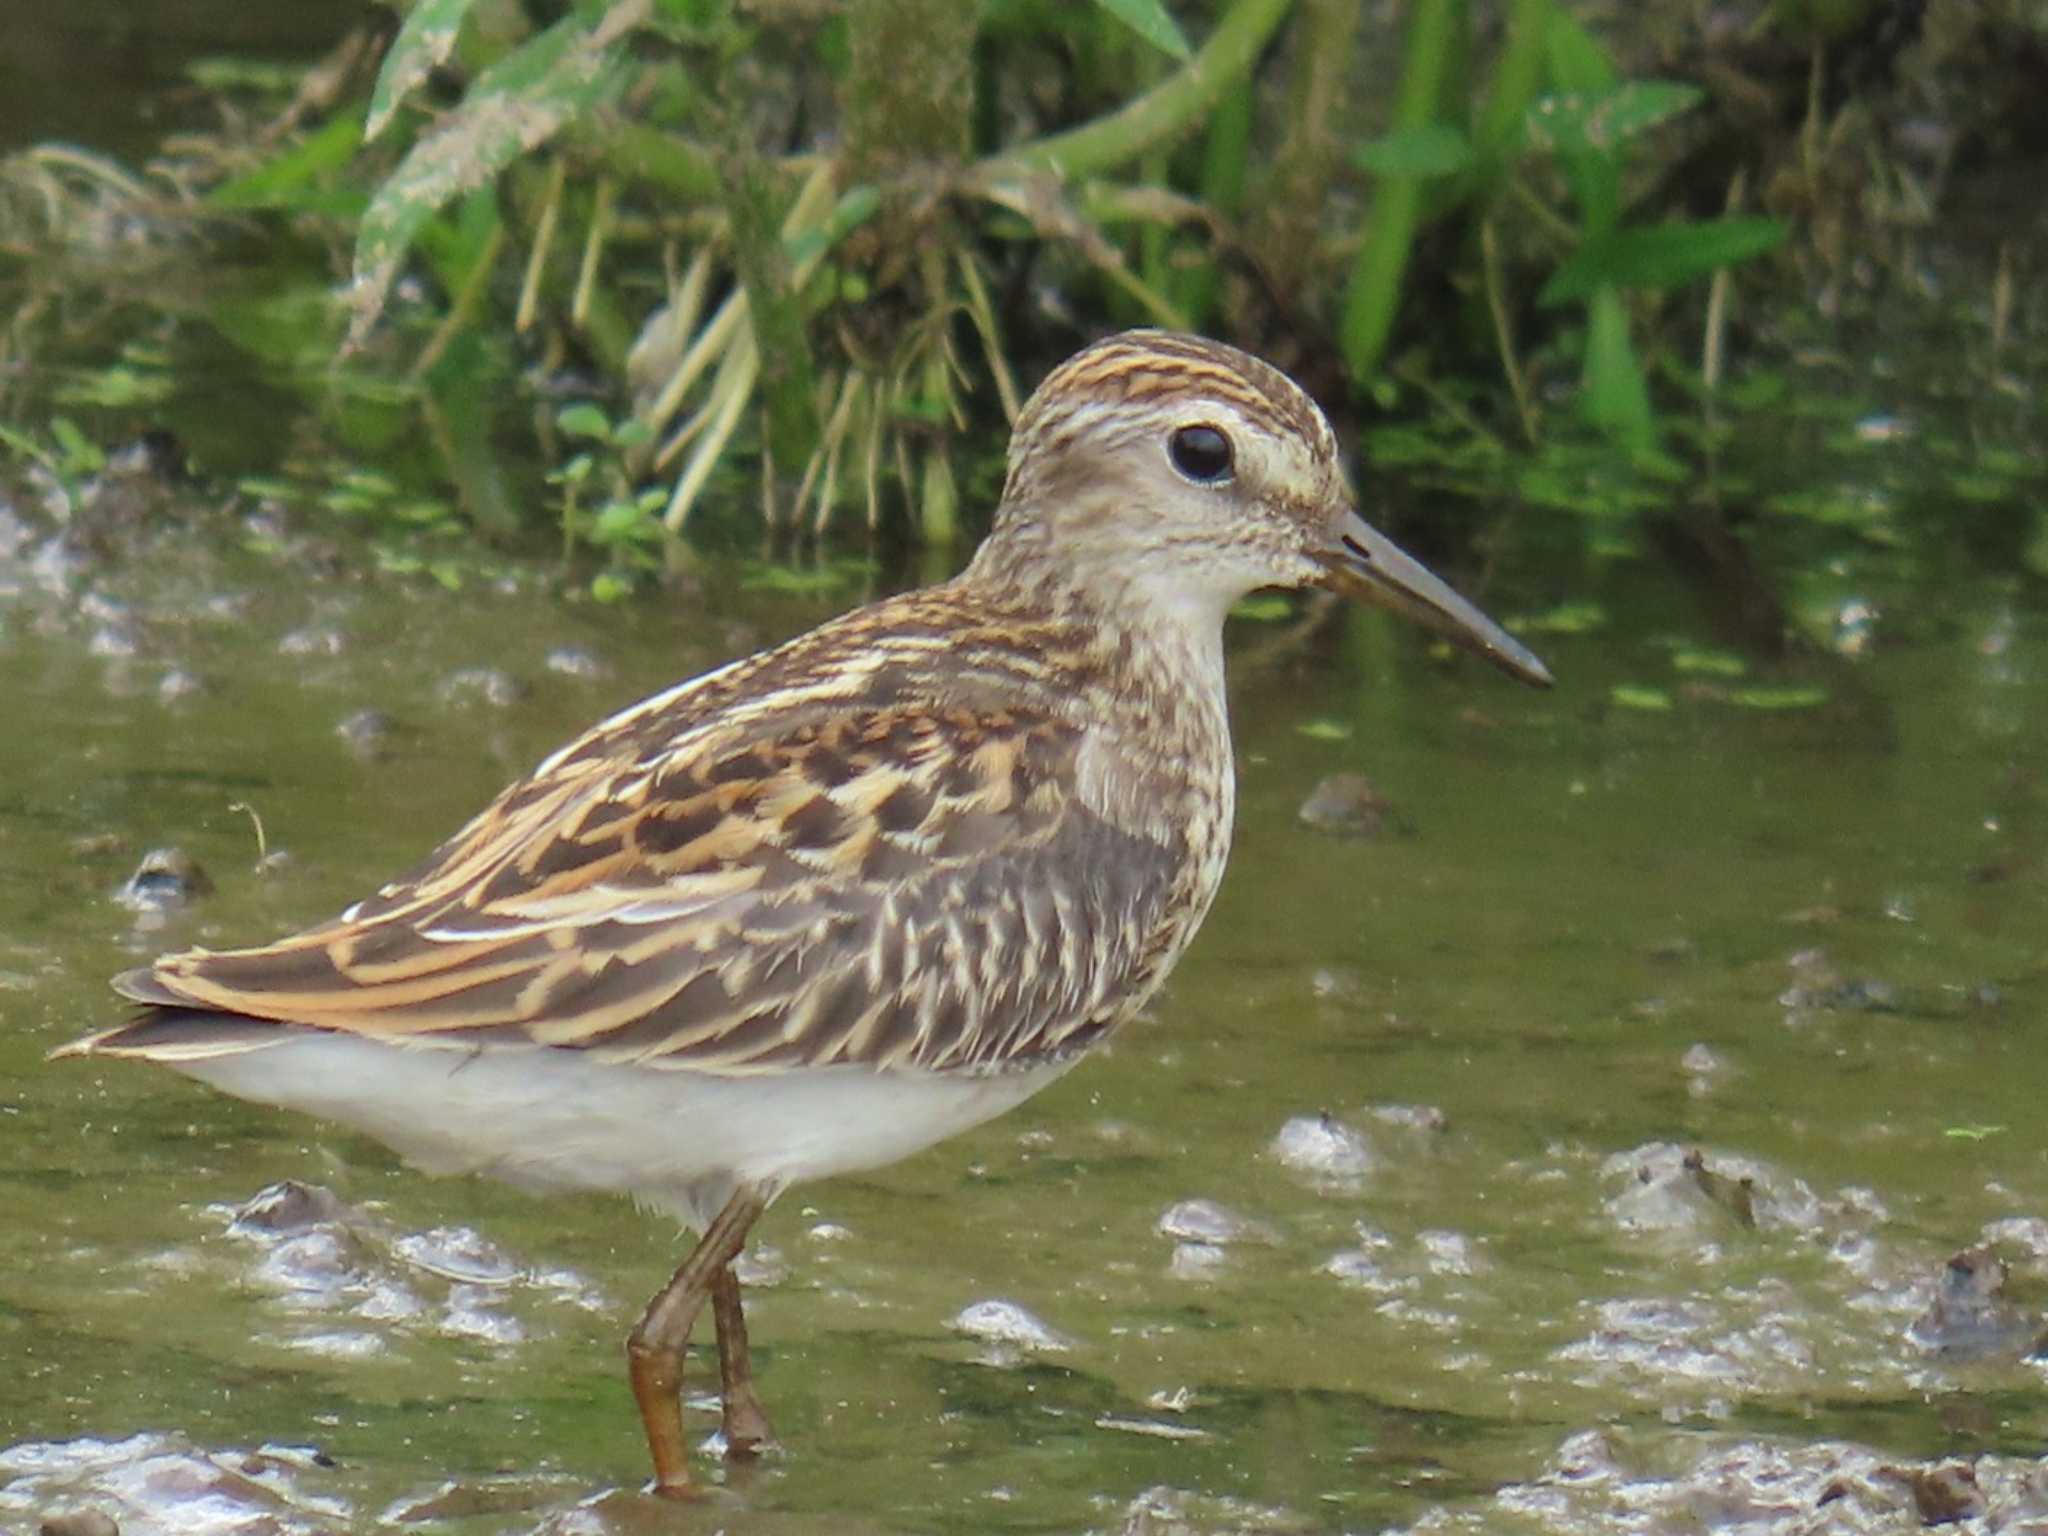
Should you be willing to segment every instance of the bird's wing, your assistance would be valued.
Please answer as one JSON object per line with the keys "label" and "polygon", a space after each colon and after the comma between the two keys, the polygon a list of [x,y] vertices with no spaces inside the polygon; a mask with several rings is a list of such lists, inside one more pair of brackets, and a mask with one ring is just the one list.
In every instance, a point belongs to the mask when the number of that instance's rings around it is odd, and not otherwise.
{"label": "bird's wing", "polygon": [[615,751],[653,738],[630,711],[518,781],[419,868],[328,925],[255,949],[174,954],[116,981],[121,992],[160,1011],[85,1048],[166,1057],[262,1047],[287,1023],[416,1045],[540,1044],[589,1052],[594,1058],[735,1075],[834,1062],[938,1070],[984,1068],[1061,1054],[1116,1024],[1171,961],[1175,885],[1186,853],[1170,833],[1138,831],[1114,809],[1147,795],[1080,726],[1008,708],[938,708],[889,702],[807,710],[688,734],[689,751]]}

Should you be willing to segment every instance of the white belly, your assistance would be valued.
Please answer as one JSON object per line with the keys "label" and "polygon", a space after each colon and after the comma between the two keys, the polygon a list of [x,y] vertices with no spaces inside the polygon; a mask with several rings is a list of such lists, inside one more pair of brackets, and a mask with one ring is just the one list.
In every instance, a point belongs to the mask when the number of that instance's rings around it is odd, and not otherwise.
{"label": "white belly", "polygon": [[360,1129],[431,1172],[475,1172],[531,1188],[618,1190],[701,1229],[740,1181],[787,1184],[886,1165],[1015,1107],[1065,1072],[1067,1062],[980,1076],[891,1073],[844,1065],[737,1078],[592,1062],[572,1052],[538,1047],[406,1048],[342,1035],[296,1031],[277,1045],[171,1064],[177,1069],[241,1098],[288,1107]]}

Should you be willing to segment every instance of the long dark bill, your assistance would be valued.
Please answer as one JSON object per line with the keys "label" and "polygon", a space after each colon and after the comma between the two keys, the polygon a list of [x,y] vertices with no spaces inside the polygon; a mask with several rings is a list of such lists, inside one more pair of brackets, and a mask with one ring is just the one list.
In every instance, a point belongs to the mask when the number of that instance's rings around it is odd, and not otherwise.
{"label": "long dark bill", "polygon": [[1321,585],[1346,596],[1389,609],[1432,630],[1526,684],[1548,688],[1554,679],[1535,655],[1354,511],[1347,510],[1330,530],[1329,542],[1320,556],[1327,573]]}

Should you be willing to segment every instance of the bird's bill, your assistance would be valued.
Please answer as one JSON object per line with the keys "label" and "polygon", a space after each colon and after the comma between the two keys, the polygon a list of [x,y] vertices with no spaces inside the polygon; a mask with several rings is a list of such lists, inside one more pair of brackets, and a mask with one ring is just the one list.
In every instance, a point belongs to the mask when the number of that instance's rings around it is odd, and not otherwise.
{"label": "bird's bill", "polygon": [[1386,608],[1441,634],[1457,646],[1479,656],[1523,683],[1548,688],[1553,679],[1541,660],[1353,510],[1346,510],[1330,530],[1329,541],[1319,556],[1326,570],[1322,585],[1346,596]]}

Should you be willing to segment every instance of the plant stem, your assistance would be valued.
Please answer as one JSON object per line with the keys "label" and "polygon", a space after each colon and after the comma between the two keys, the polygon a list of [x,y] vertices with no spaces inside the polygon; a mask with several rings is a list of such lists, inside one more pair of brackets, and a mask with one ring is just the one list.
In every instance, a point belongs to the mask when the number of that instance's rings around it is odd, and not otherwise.
{"label": "plant stem", "polygon": [[769,166],[746,143],[737,141],[720,166],[731,227],[734,263],[747,297],[751,326],[760,363],[759,380],[767,430],[767,456],[772,463],[800,466],[808,462],[819,438],[816,379],[804,310],[780,227],[788,199]]}
{"label": "plant stem", "polygon": [[1236,0],[1189,64],[1124,108],[1077,128],[1017,147],[974,165],[970,180],[982,185],[1023,175],[1052,173],[1069,179],[1098,174],[1123,164],[1179,131],[1211,109],[1226,91],[1242,86],[1294,0]]}
{"label": "plant stem", "polygon": [[1329,187],[1338,163],[1338,147],[1333,121],[1354,66],[1354,43],[1363,0],[1303,0],[1303,17],[1294,39],[1294,75],[1290,86],[1286,135],[1275,155],[1257,231],[1257,255],[1275,290],[1283,294],[1300,292],[1311,264]]}
{"label": "plant stem", "polygon": [[976,6],[956,0],[862,0],[848,9],[850,66],[842,95],[847,147],[842,185],[889,182],[920,169],[957,165],[968,155],[973,103],[973,50]]}
{"label": "plant stem", "polygon": [[[1382,180],[1373,199],[1370,228],[1347,287],[1340,333],[1342,351],[1354,382],[1362,383],[1378,371],[1390,337],[1422,209],[1424,178],[1392,175]],[[1392,123],[1394,132],[1419,129],[1442,118],[1446,83],[1465,52],[1463,41],[1468,25],[1466,0],[1417,0],[1411,12],[1404,53],[1402,81]]]}
{"label": "plant stem", "polygon": [[642,123],[614,119],[601,124],[587,123],[572,132],[571,141],[580,153],[596,159],[625,182],[645,182],[682,202],[716,202],[721,193],[720,179],[712,157],[704,149],[665,130]]}
{"label": "plant stem", "polygon": [[[1213,112],[1205,145],[1201,184],[1202,201],[1212,213],[1234,222],[1243,208],[1252,122],[1252,92],[1242,91],[1227,95]],[[1185,236],[1175,235],[1174,244],[1180,253],[1168,289],[1194,329],[1203,329],[1223,290],[1214,254],[1217,244],[1213,232],[1205,232],[1199,248]]]}

